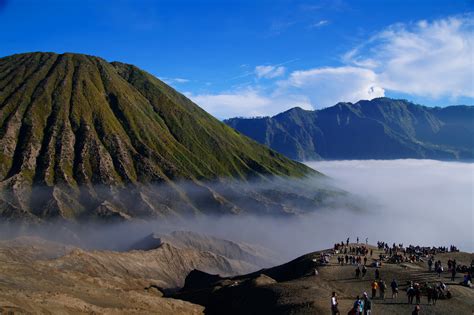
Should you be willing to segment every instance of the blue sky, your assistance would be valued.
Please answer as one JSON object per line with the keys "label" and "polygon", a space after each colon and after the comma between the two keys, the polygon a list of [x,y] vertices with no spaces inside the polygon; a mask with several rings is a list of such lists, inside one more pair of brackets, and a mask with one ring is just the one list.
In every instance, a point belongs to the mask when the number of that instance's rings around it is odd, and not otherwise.
{"label": "blue sky", "polygon": [[33,51],[76,52],[100,56],[110,61],[116,60],[134,64],[164,80],[219,118],[239,116],[272,115],[295,106],[306,108],[319,108],[332,105],[340,101],[355,101],[379,96],[400,97],[427,105],[474,104],[473,61],[473,1],[228,1],[46,1],[0,0],[0,56]]}

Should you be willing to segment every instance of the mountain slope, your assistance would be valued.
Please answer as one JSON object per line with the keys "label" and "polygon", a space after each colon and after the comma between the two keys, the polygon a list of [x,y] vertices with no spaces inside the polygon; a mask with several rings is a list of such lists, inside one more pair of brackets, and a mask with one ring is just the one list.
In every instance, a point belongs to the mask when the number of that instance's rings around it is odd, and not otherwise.
{"label": "mountain slope", "polygon": [[190,231],[174,231],[168,234],[164,234],[154,233],[132,245],[131,249],[146,250],[151,250],[160,247],[164,242],[177,248],[184,249],[195,249],[204,252],[211,252],[229,259],[245,262],[251,265],[255,266],[255,270],[270,266],[275,265],[278,260],[277,254],[266,248],[252,244],[240,243]]}
{"label": "mountain slope", "polygon": [[229,126],[291,158],[299,160],[324,159],[381,159],[404,158],[465,159],[474,159],[474,106],[453,106],[442,108],[432,108],[414,104],[407,101],[384,98],[379,98],[369,101],[360,101],[356,103],[341,103],[321,110],[309,111],[297,107],[272,117],[254,118],[234,118],[225,121]]}
{"label": "mountain slope", "polygon": [[[77,54],[29,53],[0,58],[0,184],[0,213],[5,218],[44,218],[55,217],[66,218],[99,217],[125,219],[135,216],[166,215],[173,213],[197,214],[206,206],[209,210],[223,213],[238,212],[237,207],[208,187],[205,181],[218,181],[222,178],[245,179],[277,175],[300,177],[317,173],[303,165],[288,159],[241,135],[208,114],[188,99],[151,75],[133,66],[116,62],[109,63],[100,58]],[[191,186],[178,187],[178,181],[191,181]],[[191,200],[190,191],[199,193],[199,201]],[[126,192],[126,198],[119,193]]]}
{"label": "mountain slope", "polygon": [[[163,298],[162,291],[182,287],[187,274],[196,268],[211,273],[218,273],[224,275],[234,275],[255,271],[259,268],[243,260],[229,258],[211,250],[203,250],[189,246],[180,248],[165,242],[148,251],[136,250],[121,252],[105,250],[85,250],[73,246],[29,236],[0,241],[0,253],[2,281],[0,281],[0,313],[11,311],[21,314],[40,313],[63,313],[138,314],[202,314],[202,307],[181,301]],[[229,242],[224,240],[212,239],[212,241]],[[205,235],[201,235],[201,240],[205,241]]]}

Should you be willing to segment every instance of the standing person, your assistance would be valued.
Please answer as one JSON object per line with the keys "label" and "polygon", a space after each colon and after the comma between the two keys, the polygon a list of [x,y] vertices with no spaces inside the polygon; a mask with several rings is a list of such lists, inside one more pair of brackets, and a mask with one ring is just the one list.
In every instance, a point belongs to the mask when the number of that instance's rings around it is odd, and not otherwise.
{"label": "standing person", "polygon": [[455,281],[456,271],[456,267],[452,267],[451,274],[451,281],[455,282],[453,281]]}
{"label": "standing person", "polygon": [[441,264],[438,264],[438,266],[436,270],[437,273],[439,278],[441,277],[441,273],[443,272],[443,268],[442,268]]}
{"label": "standing person", "polygon": [[346,241],[346,246],[348,246],[350,238],[348,237]]}
{"label": "standing person", "polygon": [[355,272],[356,278],[359,278],[360,277],[360,273],[361,271],[358,265],[357,268],[356,267]]}
{"label": "standing person", "polygon": [[366,236],[365,242],[367,246],[368,244],[368,238]]}
{"label": "standing person", "polygon": [[357,315],[362,314],[360,313],[361,301],[359,296],[357,296],[355,302],[354,300],[353,309]]}
{"label": "standing person", "polygon": [[367,263],[367,259],[368,260],[367,256],[364,256],[364,267]]}
{"label": "standing person", "polygon": [[411,304],[413,304],[413,300],[415,293],[414,294],[414,289],[413,285],[410,285],[410,286],[407,290],[408,303]]}
{"label": "standing person", "polygon": [[439,292],[437,288],[435,287],[433,287],[432,295],[433,301],[433,305],[436,305],[436,303],[439,297]]}
{"label": "standing person", "polygon": [[428,283],[426,283],[426,288],[428,304],[431,304],[433,297],[433,290],[432,286]]}
{"label": "standing person", "polygon": [[430,273],[432,270],[433,263],[433,259],[431,257],[428,261],[428,267]]}
{"label": "standing person", "polygon": [[371,313],[371,309],[372,303],[368,296],[366,292],[364,292],[364,315],[370,315]]}
{"label": "standing person", "polygon": [[398,284],[396,280],[394,279],[393,279],[390,285],[392,290],[392,299],[397,298],[398,298]]}
{"label": "standing person", "polygon": [[419,283],[415,283],[414,288],[414,293],[416,300],[416,304],[420,304],[421,300],[421,289]]}
{"label": "standing person", "polygon": [[359,307],[358,314],[361,314],[362,315],[364,311],[365,306],[365,302],[364,299],[359,299],[360,303],[359,302]]}
{"label": "standing person", "polygon": [[372,293],[371,297],[373,300],[376,296],[376,292],[377,292],[378,285],[377,281],[374,280],[371,285]]}
{"label": "standing person", "polygon": [[357,237],[357,238],[356,241],[357,239],[357,244],[359,244],[359,237]]}
{"label": "standing person", "polygon": [[375,271],[375,278],[377,281],[380,277],[380,273],[378,268],[376,268]]}
{"label": "standing person", "polygon": [[379,281],[380,294],[380,298],[383,300],[385,300],[385,291],[387,286],[386,285],[384,281],[382,280]]}
{"label": "standing person", "polygon": [[331,302],[331,309],[332,315],[340,314],[339,310],[338,309],[338,304],[336,292],[333,291],[332,293]]}
{"label": "standing person", "polygon": [[366,272],[367,274],[367,269],[365,265],[362,267],[362,278],[365,278]]}

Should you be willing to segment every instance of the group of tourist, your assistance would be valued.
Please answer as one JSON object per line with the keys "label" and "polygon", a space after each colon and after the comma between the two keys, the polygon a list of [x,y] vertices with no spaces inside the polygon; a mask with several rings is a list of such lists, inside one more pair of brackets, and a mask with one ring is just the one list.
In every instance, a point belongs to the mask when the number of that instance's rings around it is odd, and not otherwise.
{"label": "group of tourist", "polygon": [[[370,315],[371,313],[372,307],[372,303],[368,296],[366,292],[364,292],[362,296],[363,297],[357,296],[355,301],[354,301],[352,309],[350,310],[348,314],[354,314],[361,315],[359,314]],[[333,315],[340,314],[340,312],[338,306],[337,296],[336,292],[332,292],[331,303],[331,311]]]}
{"label": "group of tourist", "polygon": [[[368,256],[369,252],[371,259],[370,266],[375,267],[374,275],[374,279],[371,283],[371,298],[365,291],[361,296],[357,296],[352,309],[348,314],[371,314],[372,306],[372,299],[377,299],[377,291],[381,300],[385,300],[385,296],[387,285],[380,275],[380,268],[383,262],[399,263],[406,262],[422,262],[427,259],[429,272],[437,272],[439,278],[445,270],[441,260],[435,260],[435,255],[440,253],[457,252],[459,251],[456,246],[452,245],[448,247],[426,247],[410,245],[405,248],[402,243],[398,244],[393,243],[391,246],[387,243],[382,241],[377,242],[377,248],[383,252],[378,255],[378,259],[372,257],[374,252],[367,246],[368,241],[366,238],[366,245],[359,245],[359,238],[357,238],[357,245],[349,246],[350,239],[348,237],[346,241],[334,244],[334,252],[337,256],[337,263],[342,266],[345,265],[356,265],[355,274],[355,279],[363,279],[367,276]],[[434,285],[427,282],[423,286],[416,282],[409,282],[406,292],[409,304],[416,304],[412,314],[419,314],[422,292],[426,293],[428,304],[436,305],[437,300],[451,298],[451,293],[445,283],[441,281]],[[455,281],[457,272],[466,272],[462,284],[471,286],[472,276],[473,262],[470,267],[464,266],[460,266],[455,259],[449,259],[447,263],[448,270],[451,274],[451,280]],[[396,279],[393,279],[390,284],[392,299],[398,299],[399,285]],[[332,293],[331,306],[332,314],[339,314],[336,291]]]}

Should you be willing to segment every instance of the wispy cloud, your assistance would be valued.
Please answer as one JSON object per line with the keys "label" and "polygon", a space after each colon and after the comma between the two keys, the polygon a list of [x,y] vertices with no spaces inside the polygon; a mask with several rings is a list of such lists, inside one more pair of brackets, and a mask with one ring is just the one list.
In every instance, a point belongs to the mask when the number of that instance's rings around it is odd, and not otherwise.
{"label": "wispy cloud", "polygon": [[178,78],[169,78],[163,77],[165,78],[160,78],[160,79],[169,84],[173,84],[176,83],[181,84],[190,82],[190,80],[188,79],[182,78],[176,77]]}
{"label": "wispy cloud", "polygon": [[474,28],[473,15],[452,17],[429,22],[424,20],[411,24],[395,24],[380,32],[366,42],[345,54],[343,60],[349,64],[370,69],[376,73],[381,84],[387,89],[414,95],[435,98],[446,96],[453,98],[463,96],[474,97]]}
{"label": "wispy cloud", "polygon": [[384,96],[385,92],[378,82],[377,75],[369,69],[348,66],[334,67],[317,68],[306,70],[292,72],[287,80],[278,81],[277,95],[284,95],[288,93],[305,95],[315,107],[322,107],[332,105],[340,101],[347,101],[354,102],[363,99],[371,99]]}
{"label": "wispy cloud", "polygon": [[275,109],[283,110],[296,106],[321,108],[343,101],[355,102],[362,99],[368,100],[385,95],[386,91],[391,91],[435,100],[446,96],[455,102],[458,97],[474,97],[474,23],[471,15],[449,17],[432,21],[420,21],[408,24],[394,24],[380,31],[342,56],[340,65],[329,67],[319,67],[297,70],[287,73],[284,63],[273,65],[261,65],[238,77],[252,76],[256,78],[277,79],[263,90],[251,85],[244,89],[238,89],[213,95],[193,96],[196,102],[220,118],[236,116],[271,115],[275,113]]}
{"label": "wispy cloud", "polygon": [[314,23],[313,23],[308,27],[313,29],[315,28],[319,28],[328,24],[330,22],[327,20],[322,20],[318,21]]}
{"label": "wispy cloud", "polygon": [[[251,76],[256,76],[256,78],[275,78],[283,75],[287,69],[283,66],[294,62],[300,59],[296,58],[277,64],[273,65],[257,65],[253,70],[249,70],[228,79],[230,81],[245,78]],[[241,64],[240,68],[246,69],[250,67],[248,64]]]}
{"label": "wispy cloud", "polygon": [[253,87],[245,87],[216,94],[201,94],[195,95],[191,93],[186,93],[187,96],[207,111],[211,113],[215,116],[220,119],[228,118],[238,116],[264,116],[276,114],[290,107],[298,106],[307,109],[313,109],[308,99],[302,95],[293,95],[289,93],[285,95],[273,95],[261,89]]}
{"label": "wispy cloud", "polygon": [[265,78],[270,79],[282,76],[286,72],[286,68],[282,66],[276,66],[268,65],[266,66],[262,65],[260,66],[256,66],[255,69],[255,73],[258,79],[259,78]]}

